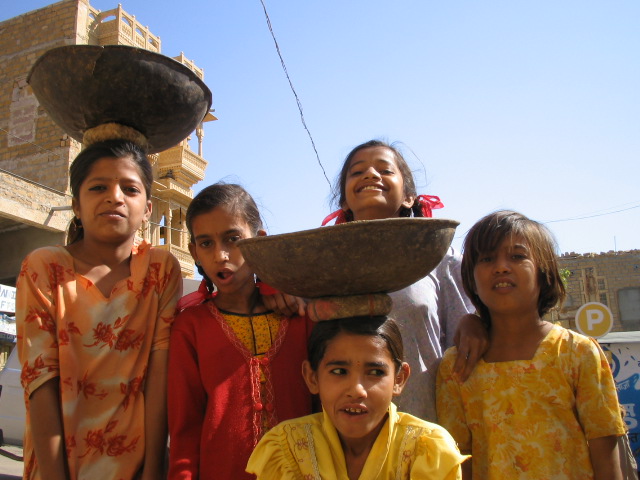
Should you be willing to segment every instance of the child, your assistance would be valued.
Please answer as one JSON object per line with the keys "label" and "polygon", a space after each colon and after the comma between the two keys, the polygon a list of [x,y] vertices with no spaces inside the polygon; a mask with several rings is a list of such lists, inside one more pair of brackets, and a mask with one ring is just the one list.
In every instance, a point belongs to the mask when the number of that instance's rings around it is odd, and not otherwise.
{"label": "child", "polygon": [[189,248],[199,270],[208,284],[207,299],[180,312],[172,328],[169,370],[170,479],[251,479],[244,469],[252,450],[265,431],[283,420],[311,413],[311,399],[300,373],[300,366],[306,355],[306,341],[311,328],[308,319],[282,317],[264,308],[252,270],[244,261],[236,242],[241,239],[265,234],[257,206],[249,194],[237,184],[215,184],[204,189],[192,201],[187,211],[186,220],[191,237]]}
{"label": "child", "polygon": [[24,452],[24,479],[142,478],[155,480],[162,477],[166,447],[166,371],[170,325],[181,290],[181,271],[177,260],[167,251],[152,248],[147,242],[134,243],[135,234],[151,213],[150,195],[153,178],[150,164],[140,147],[121,139],[92,144],[80,153],[71,166],[70,177],[74,218],[68,246],[38,248],[24,260],[17,284],[17,303],[18,345],[27,412]]}
{"label": "child", "polygon": [[490,324],[490,346],[465,384],[460,382],[452,370],[455,347],[446,352],[438,373],[438,420],[455,438],[463,452],[471,453],[473,479],[621,479],[615,437],[624,434],[613,378],[606,359],[596,341],[543,320],[543,316],[563,299],[565,291],[558,269],[553,238],[544,226],[515,212],[499,211],[483,218],[471,228],[465,240],[462,267],[464,287],[479,312]]}
{"label": "child", "polygon": [[387,317],[373,316],[318,322],[309,338],[308,358],[303,365],[304,378],[311,393],[319,395],[324,412],[284,422],[266,434],[256,448],[249,461],[247,471],[256,474],[258,479],[332,479],[339,480],[408,478],[423,479],[460,479],[460,463],[466,458],[460,454],[451,436],[441,427],[404,413],[397,412],[391,398],[400,394],[409,376],[410,368],[403,360],[402,336],[395,322]]}
{"label": "child", "polygon": [[[412,372],[412,378],[397,403],[400,410],[430,421],[435,422],[435,380],[438,363],[445,349],[454,344],[454,336],[459,325],[462,333],[460,340],[461,354],[456,368],[468,374],[486,346],[486,328],[475,315],[466,315],[463,321],[459,320],[473,308],[462,290],[460,271],[460,258],[451,248],[437,267],[427,276],[407,288],[391,293],[393,307],[390,316],[398,321],[406,351],[406,357]],[[417,195],[412,172],[403,157],[397,149],[384,142],[372,140],[354,148],[346,158],[335,187],[334,200],[342,209],[325,219],[324,224],[337,217],[337,224],[346,221],[415,216],[420,217],[430,217],[432,208],[443,208],[438,197]]]}

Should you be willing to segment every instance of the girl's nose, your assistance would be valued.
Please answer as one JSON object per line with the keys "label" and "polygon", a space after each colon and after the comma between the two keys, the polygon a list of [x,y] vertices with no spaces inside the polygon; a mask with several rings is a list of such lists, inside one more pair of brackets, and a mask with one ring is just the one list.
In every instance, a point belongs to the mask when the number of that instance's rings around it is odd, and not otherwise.
{"label": "girl's nose", "polygon": [[381,178],[381,177],[378,171],[372,166],[365,170],[364,177],[365,178]]}
{"label": "girl's nose", "polygon": [[367,392],[361,380],[357,378],[350,387],[348,395],[352,398],[363,398],[367,397]]}
{"label": "girl's nose", "polygon": [[226,249],[224,249],[220,248],[216,250],[216,260],[220,262],[226,261],[229,260],[229,255]]}
{"label": "girl's nose", "polygon": [[498,255],[496,258],[495,264],[494,266],[496,273],[504,273],[510,271],[510,264],[508,260],[508,257],[504,255]]}
{"label": "girl's nose", "polygon": [[124,193],[120,187],[118,186],[114,186],[114,187],[108,190],[109,194],[107,198],[107,201],[113,202],[118,204],[123,202],[124,197]]}

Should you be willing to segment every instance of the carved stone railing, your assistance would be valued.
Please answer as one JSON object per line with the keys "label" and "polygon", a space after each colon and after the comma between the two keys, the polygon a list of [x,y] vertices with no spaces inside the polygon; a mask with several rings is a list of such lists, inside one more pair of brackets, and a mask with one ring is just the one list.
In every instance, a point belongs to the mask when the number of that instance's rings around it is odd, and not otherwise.
{"label": "carved stone railing", "polygon": [[115,44],[134,46],[159,53],[161,50],[161,44],[160,37],[154,35],[149,31],[148,27],[144,26],[137,21],[136,17],[125,12],[120,5],[114,9],[101,12],[91,7],[89,10],[88,35],[97,39],[99,45],[117,45]]}

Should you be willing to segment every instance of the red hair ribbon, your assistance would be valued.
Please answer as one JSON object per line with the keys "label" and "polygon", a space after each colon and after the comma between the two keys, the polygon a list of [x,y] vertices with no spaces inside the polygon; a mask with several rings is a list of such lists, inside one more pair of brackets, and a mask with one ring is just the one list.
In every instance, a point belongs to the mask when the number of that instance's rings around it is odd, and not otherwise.
{"label": "red hair ribbon", "polygon": [[197,291],[190,293],[182,297],[178,302],[177,307],[177,311],[181,312],[187,308],[198,305],[211,298],[215,295],[209,292],[207,287],[206,280],[203,279],[201,282]]}
{"label": "red hair ribbon", "polygon": [[[432,210],[443,208],[444,204],[440,200],[439,196],[427,195],[419,195],[415,201],[419,204],[424,217],[432,217]],[[321,226],[324,226],[334,219],[336,219],[334,226],[346,222],[345,210],[340,209],[327,216],[322,222]]]}
{"label": "red hair ribbon", "polygon": [[439,209],[444,207],[444,204],[440,200],[439,196],[425,195],[419,195],[416,200],[420,204],[422,212],[424,217],[432,217],[432,209]]}
{"label": "red hair ribbon", "polygon": [[346,223],[346,218],[345,211],[341,209],[332,213],[325,218],[322,222],[321,226],[324,226],[331,221],[331,220],[336,219],[335,225],[343,223]]}

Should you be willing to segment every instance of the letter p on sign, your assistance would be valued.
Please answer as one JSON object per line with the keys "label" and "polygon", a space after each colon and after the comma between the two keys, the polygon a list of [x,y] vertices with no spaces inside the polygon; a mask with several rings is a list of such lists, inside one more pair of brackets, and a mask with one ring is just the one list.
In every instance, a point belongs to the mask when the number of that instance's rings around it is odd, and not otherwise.
{"label": "letter p on sign", "polygon": [[596,338],[606,335],[613,328],[613,316],[611,310],[604,304],[596,302],[589,302],[580,307],[576,314],[575,320],[578,331],[584,335]]}

